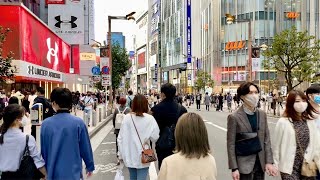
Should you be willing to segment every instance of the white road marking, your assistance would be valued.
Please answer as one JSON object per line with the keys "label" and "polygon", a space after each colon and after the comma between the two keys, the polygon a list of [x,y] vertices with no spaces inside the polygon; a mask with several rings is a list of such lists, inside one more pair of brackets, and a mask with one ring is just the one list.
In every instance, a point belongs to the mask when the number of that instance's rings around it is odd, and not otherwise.
{"label": "white road marking", "polygon": [[270,124],[272,124],[276,125],[277,123],[272,122],[268,122]]}
{"label": "white road marking", "polygon": [[105,142],[100,144],[105,145],[116,144],[116,142]]}
{"label": "white road marking", "polygon": [[155,164],[153,161],[150,165],[149,170],[149,174],[150,180],[157,180],[158,177],[156,169]]}
{"label": "white road marking", "polygon": [[211,122],[206,122],[207,121],[209,120],[205,120],[204,119],[205,123],[213,126],[217,128],[226,132],[228,130],[226,128],[222,127]]}

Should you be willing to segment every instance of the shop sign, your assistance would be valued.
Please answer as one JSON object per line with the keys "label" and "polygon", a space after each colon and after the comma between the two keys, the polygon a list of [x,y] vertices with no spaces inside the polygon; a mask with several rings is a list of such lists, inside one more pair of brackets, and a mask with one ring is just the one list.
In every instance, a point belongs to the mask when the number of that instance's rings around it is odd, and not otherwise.
{"label": "shop sign", "polygon": [[154,74],[155,80],[156,83],[158,80],[158,65],[156,63],[155,65],[155,67],[154,65],[155,69],[154,73],[156,74]]}
{"label": "shop sign", "polygon": [[85,60],[96,61],[96,54],[94,53],[80,53],[80,60]]}
{"label": "shop sign", "polygon": [[84,44],[84,1],[82,0],[81,1],[77,0],[67,0],[65,4],[64,5],[56,4],[52,4],[48,5],[48,24],[51,29],[69,44]]}
{"label": "shop sign", "polygon": [[65,0],[46,0],[46,4],[65,4]]}
{"label": "shop sign", "polygon": [[14,60],[13,59],[12,64],[17,67],[17,73],[15,73],[16,76],[20,76],[28,78],[33,78],[50,81],[58,81],[62,82],[62,73],[58,71],[53,70],[45,67],[39,66],[34,64],[19,60]]}
{"label": "shop sign", "polygon": [[287,12],[286,15],[287,18],[291,19],[295,19],[299,17],[300,15],[300,13],[296,12]]}
{"label": "shop sign", "polygon": [[244,48],[246,43],[243,41],[238,41],[234,42],[227,42],[226,47],[225,45],[225,50],[229,51],[232,50],[237,50],[242,49]]}

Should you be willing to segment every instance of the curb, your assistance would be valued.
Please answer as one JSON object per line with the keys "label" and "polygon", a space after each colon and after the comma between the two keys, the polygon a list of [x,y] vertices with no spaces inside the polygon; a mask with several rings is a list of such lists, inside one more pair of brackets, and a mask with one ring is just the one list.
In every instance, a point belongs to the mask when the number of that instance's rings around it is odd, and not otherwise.
{"label": "curb", "polygon": [[92,139],[102,128],[112,120],[113,114],[112,114],[108,116],[107,115],[106,119],[93,130],[89,133],[89,138]]}

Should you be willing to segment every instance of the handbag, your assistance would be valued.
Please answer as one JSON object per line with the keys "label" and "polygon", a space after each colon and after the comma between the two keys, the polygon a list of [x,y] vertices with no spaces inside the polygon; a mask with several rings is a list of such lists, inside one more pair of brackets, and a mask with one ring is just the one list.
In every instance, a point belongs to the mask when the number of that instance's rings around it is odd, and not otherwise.
{"label": "handbag", "polygon": [[262,149],[261,143],[258,135],[259,127],[259,113],[257,110],[257,132],[245,132],[237,133],[236,136],[235,148],[235,152],[237,156],[247,156],[259,153]]}
{"label": "handbag", "polygon": [[132,117],[132,116],[131,114],[131,118],[137,134],[142,147],[143,151],[142,150],[141,162],[144,164],[152,162],[157,161],[156,155],[155,154],[153,150],[149,148],[151,147],[149,145],[147,150],[146,148],[145,148],[142,142],[139,134],[137,130],[136,126]]}
{"label": "handbag", "polygon": [[[305,176],[306,177],[316,177],[317,175],[317,168],[318,170],[316,163],[313,161],[309,163],[310,162],[307,162],[305,158],[303,160],[301,171],[301,175]],[[303,153],[301,144],[299,138],[298,138],[296,129],[294,127],[295,133],[297,144],[300,150],[299,152],[302,157],[304,157],[304,155],[304,153]]]}
{"label": "handbag", "polygon": [[44,177],[44,176],[38,169],[35,164],[33,159],[30,155],[29,146],[28,148],[29,135],[26,135],[26,144],[20,164],[19,168],[17,172],[19,176],[25,180],[38,180]]}
{"label": "handbag", "polygon": [[121,162],[119,166],[117,169],[116,174],[114,180],[124,180],[123,171],[123,166],[124,166]]}
{"label": "handbag", "polygon": [[[161,149],[162,150],[171,150],[175,148],[175,138],[174,134],[176,125],[175,123],[170,126],[166,126],[163,130],[160,136],[160,137],[156,143],[157,148]],[[178,109],[176,117],[176,119],[178,119],[181,112],[181,105],[178,104]]]}

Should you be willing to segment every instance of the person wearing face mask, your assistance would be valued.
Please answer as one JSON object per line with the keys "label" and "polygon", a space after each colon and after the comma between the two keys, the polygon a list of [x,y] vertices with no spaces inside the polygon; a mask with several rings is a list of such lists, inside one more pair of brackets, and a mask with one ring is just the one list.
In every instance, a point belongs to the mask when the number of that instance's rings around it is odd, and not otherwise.
{"label": "person wearing face mask", "polygon": [[320,131],[320,114],[319,116],[320,110],[320,84],[313,84],[306,90],[306,94],[308,99],[310,103],[318,113],[314,113],[314,115],[316,122],[318,130]]}
{"label": "person wearing face mask", "polygon": [[259,90],[258,86],[251,82],[247,82],[242,84],[237,90],[238,97],[243,101],[243,105],[236,111],[228,116],[227,133],[227,143],[229,167],[232,171],[232,176],[233,180],[263,180],[265,176],[265,171],[268,175],[277,176],[277,170],[273,164],[273,158],[266,113],[257,108],[259,100]]}
{"label": "person wearing face mask", "polygon": [[4,121],[0,129],[0,164],[1,180],[24,179],[28,179],[22,176],[18,171],[20,164],[21,159],[27,145],[31,156],[35,165],[39,170],[39,179],[46,176],[45,163],[41,156],[41,155],[37,148],[35,139],[31,136],[24,134],[19,128],[21,124],[22,119],[25,113],[25,108],[17,104],[10,104],[4,109],[3,120]]}
{"label": "person wearing face mask", "polygon": [[276,136],[274,147],[274,161],[280,172],[282,180],[290,180],[294,179],[305,180],[315,180],[316,174],[307,177],[302,169],[303,161],[315,167],[320,167],[320,136],[315,123],[313,120],[317,111],[309,102],[306,95],[300,91],[293,90],[289,94],[287,99],[285,111],[282,117],[277,122],[275,130],[275,138]]}
{"label": "person wearing face mask", "polygon": [[[308,99],[310,103],[317,111],[317,113],[313,113],[314,115],[314,116],[318,130],[320,131],[320,114],[319,116],[320,110],[320,84],[313,84],[306,90],[306,94]],[[317,180],[320,180],[320,174],[318,171]]]}
{"label": "person wearing face mask", "polygon": [[[29,115],[29,114],[26,110],[25,113],[23,117],[22,118],[20,129],[23,131],[21,132],[24,132],[24,128],[27,124],[28,119]],[[9,103],[9,105],[12,104],[19,104],[19,99],[17,97],[13,96],[9,99],[8,105]]]}

